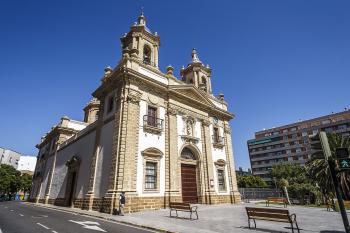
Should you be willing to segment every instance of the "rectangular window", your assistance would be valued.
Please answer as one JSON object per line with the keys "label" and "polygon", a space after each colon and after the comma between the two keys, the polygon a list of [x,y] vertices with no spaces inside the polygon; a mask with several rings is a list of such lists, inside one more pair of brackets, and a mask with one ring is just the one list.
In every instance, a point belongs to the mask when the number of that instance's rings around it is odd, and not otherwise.
{"label": "rectangular window", "polygon": [[218,185],[219,191],[224,191],[226,190],[225,185],[225,181],[224,170],[217,169],[219,170],[217,170],[218,178]]}
{"label": "rectangular window", "polygon": [[156,189],[157,187],[157,163],[155,162],[146,162],[146,166],[145,183],[145,189]]}
{"label": "rectangular window", "polygon": [[112,95],[110,98],[109,96],[107,107],[107,113],[109,113],[113,110],[114,106],[114,98]]}
{"label": "rectangular window", "polygon": [[156,126],[157,112],[157,108],[150,106],[148,106],[148,111],[147,124],[150,126],[156,127],[157,125]]}
{"label": "rectangular window", "polygon": [[218,128],[214,127],[213,130],[214,143],[215,141],[216,143],[219,142],[219,133]]}

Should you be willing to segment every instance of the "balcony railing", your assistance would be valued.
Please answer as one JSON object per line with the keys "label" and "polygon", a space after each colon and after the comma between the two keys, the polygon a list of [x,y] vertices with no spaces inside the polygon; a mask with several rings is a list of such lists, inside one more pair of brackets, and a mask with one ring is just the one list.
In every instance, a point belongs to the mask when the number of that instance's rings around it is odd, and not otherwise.
{"label": "balcony railing", "polygon": [[216,135],[212,135],[212,139],[213,145],[214,147],[218,147],[220,148],[224,147],[225,143],[224,145],[224,137]]}
{"label": "balcony railing", "polygon": [[163,129],[163,119],[157,118],[153,116],[148,115],[144,115],[143,118],[143,125],[145,130],[154,133],[160,133]]}

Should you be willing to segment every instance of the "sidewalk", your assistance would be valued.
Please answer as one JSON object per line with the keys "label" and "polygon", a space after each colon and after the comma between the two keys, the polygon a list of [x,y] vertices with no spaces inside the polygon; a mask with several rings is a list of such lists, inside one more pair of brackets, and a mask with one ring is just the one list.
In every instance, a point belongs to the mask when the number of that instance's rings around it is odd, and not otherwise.
{"label": "sidewalk", "polygon": [[[198,210],[199,220],[188,220],[189,213],[185,212],[179,212],[179,218],[169,218],[169,209],[165,209],[154,211],[147,211],[129,214],[122,216],[111,215],[93,211],[88,211],[77,209],[38,204],[38,206],[57,209],[70,212],[102,218],[109,220],[165,232],[178,232],[191,233],[195,232],[206,233],[221,232],[225,233],[230,232],[254,233],[269,232],[291,232],[290,225],[285,223],[262,221],[257,220],[257,229],[250,230],[248,227],[247,218],[245,210],[245,206],[256,206],[263,207],[264,205],[247,204],[231,205],[199,205]],[[288,208],[291,213],[296,213],[299,226],[302,229],[301,232],[320,232],[324,233],[337,232],[344,232],[344,230],[340,214],[336,212],[328,212],[324,209],[320,208],[314,208],[293,206]],[[278,205],[271,208],[283,208]]]}

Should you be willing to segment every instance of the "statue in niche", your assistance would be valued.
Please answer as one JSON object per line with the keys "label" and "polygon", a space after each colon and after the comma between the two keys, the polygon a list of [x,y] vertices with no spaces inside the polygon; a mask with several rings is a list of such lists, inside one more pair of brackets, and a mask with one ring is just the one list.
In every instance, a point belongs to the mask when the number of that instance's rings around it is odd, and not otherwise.
{"label": "statue in niche", "polygon": [[193,122],[190,120],[188,120],[186,126],[187,135],[190,136],[194,136],[192,135],[193,133]]}

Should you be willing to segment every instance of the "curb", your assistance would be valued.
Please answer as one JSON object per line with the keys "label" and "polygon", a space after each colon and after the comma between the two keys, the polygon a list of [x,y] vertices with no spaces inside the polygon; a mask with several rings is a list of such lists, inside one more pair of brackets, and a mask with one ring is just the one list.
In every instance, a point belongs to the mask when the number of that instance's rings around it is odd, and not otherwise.
{"label": "curb", "polygon": [[114,222],[119,223],[126,225],[137,227],[139,228],[151,230],[166,233],[176,233],[178,232],[170,231],[165,229],[159,228],[154,227],[140,224],[130,222],[121,220],[117,220],[113,218],[101,216],[96,215],[85,212],[74,211],[74,209],[64,209],[58,208],[53,205],[46,205],[29,202],[22,202],[25,204],[33,206],[39,207],[56,210],[72,213],[74,213],[83,216],[88,216],[103,219]]}

